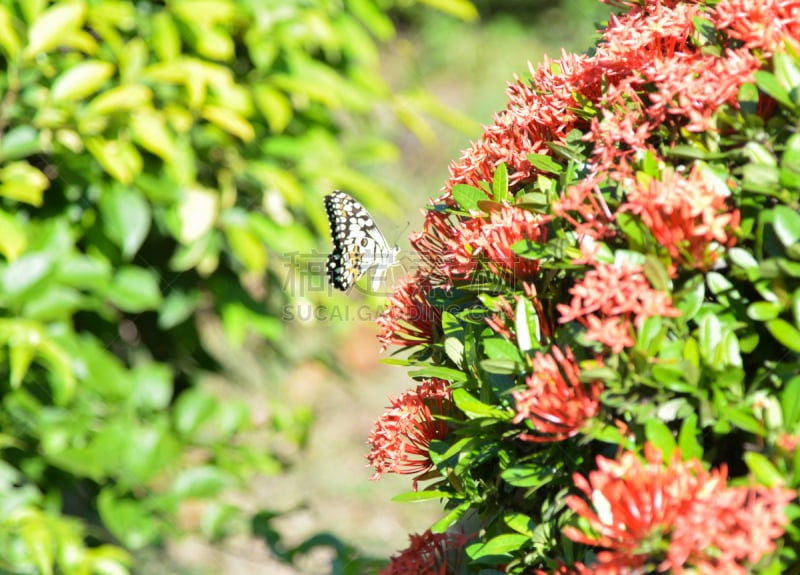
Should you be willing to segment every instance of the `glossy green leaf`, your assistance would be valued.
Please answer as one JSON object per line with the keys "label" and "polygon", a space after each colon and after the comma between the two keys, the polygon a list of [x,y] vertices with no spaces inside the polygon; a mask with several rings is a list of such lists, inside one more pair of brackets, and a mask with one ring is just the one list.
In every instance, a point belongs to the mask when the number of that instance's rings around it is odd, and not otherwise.
{"label": "glossy green leaf", "polygon": [[794,108],[794,104],[791,100],[787,91],[773,74],[763,70],[755,71],[754,77],[759,88],[764,92],[776,100],[782,105],[788,108]]}
{"label": "glossy green leaf", "polygon": [[785,320],[779,318],[767,321],[766,326],[769,331],[778,342],[787,348],[795,352],[800,352],[800,330]]}
{"label": "glossy green leaf", "polygon": [[467,546],[467,554],[473,560],[478,560],[490,556],[504,556],[512,552],[529,543],[530,539],[527,535],[509,533],[496,536],[485,542],[474,543]]}
{"label": "glossy green leaf", "polygon": [[678,436],[678,446],[681,451],[682,460],[701,459],[703,455],[703,449],[699,442],[701,436],[700,431],[697,426],[698,419],[696,414],[692,414],[684,420],[683,424],[680,429]]}
{"label": "glossy green leaf", "polygon": [[786,426],[789,429],[795,428],[800,421],[800,376],[792,378],[785,386],[780,395],[783,419]]}
{"label": "glossy green leaf", "polygon": [[506,164],[501,162],[501,163],[497,165],[492,182],[492,187],[493,197],[495,201],[500,202],[505,201],[508,197],[509,192],[508,187],[508,173]]}
{"label": "glossy green leaf", "polygon": [[677,445],[676,441],[669,427],[661,421],[652,417],[645,422],[645,435],[648,441],[661,450],[664,456],[665,460],[669,460]]}
{"label": "glossy green leaf", "polygon": [[541,171],[546,173],[559,174],[563,172],[564,167],[554,161],[550,155],[544,154],[529,154],[527,158],[531,165],[533,167]]}
{"label": "glossy green leaf", "polygon": [[462,210],[467,211],[479,211],[478,202],[487,199],[487,195],[481,190],[465,184],[455,184],[452,189],[452,195]]}
{"label": "glossy green leaf", "polygon": [[453,396],[453,400],[457,408],[470,418],[476,418],[485,417],[504,420],[510,420],[513,415],[506,411],[497,407],[478,400],[463,388],[457,388],[452,391]]}
{"label": "glossy green leaf", "polygon": [[783,475],[766,456],[760,453],[752,451],[748,451],[744,455],[745,462],[750,470],[754,475],[759,483],[771,487],[784,484],[785,480]]}

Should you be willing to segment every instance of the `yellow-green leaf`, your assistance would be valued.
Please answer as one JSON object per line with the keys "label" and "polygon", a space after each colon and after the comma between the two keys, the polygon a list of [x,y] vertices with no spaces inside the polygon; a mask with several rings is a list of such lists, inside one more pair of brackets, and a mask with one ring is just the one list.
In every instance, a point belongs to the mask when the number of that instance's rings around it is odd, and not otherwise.
{"label": "yellow-green leaf", "polygon": [[240,260],[247,270],[260,274],[265,271],[267,263],[267,253],[257,235],[250,230],[240,226],[232,226],[225,230],[226,236],[231,250],[238,260]]}
{"label": "yellow-green leaf", "polygon": [[263,85],[254,86],[253,94],[257,108],[268,123],[273,133],[280,133],[285,129],[292,117],[293,109],[289,100],[283,93],[271,87]]}
{"label": "yellow-green leaf", "polygon": [[251,141],[255,135],[254,127],[242,116],[235,111],[217,106],[208,105],[203,108],[201,113],[202,117],[229,133],[240,138],[244,141]]}
{"label": "yellow-green leaf", "polygon": [[135,146],[129,142],[121,140],[106,140],[99,137],[87,138],[85,142],[87,148],[109,174],[117,180],[126,184],[131,183],[134,177],[140,173],[142,168],[142,158]]}
{"label": "yellow-green leaf", "polygon": [[117,86],[101,93],[92,100],[88,107],[88,111],[93,114],[110,114],[116,112],[127,112],[131,110],[137,110],[151,107],[153,95],[152,90],[148,87],[136,84],[130,84]]}
{"label": "yellow-green leaf", "polygon": [[23,161],[9,163],[0,172],[0,196],[37,206],[42,206],[43,193],[49,186],[49,179],[38,169]]}
{"label": "yellow-green leaf", "polygon": [[213,191],[200,188],[192,188],[184,191],[178,209],[178,214],[180,223],[179,240],[183,243],[191,243],[202,237],[210,230],[217,218],[218,212],[218,197]]}
{"label": "yellow-green leaf", "polygon": [[0,252],[9,262],[13,262],[24,252],[28,245],[28,241],[23,228],[14,216],[3,211],[0,211]]}
{"label": "yellow-green leaf", "polygon": [[87,7],[85,2],[80,0],[76,1],[60,3],[51,7],[33,22],[28,34],[28,44],[25,50],[25,56],[31,58],[42,52],[48,52],[59,46],[63,41],[65,36],[72,32],[79,30],[83,25],[86,17]]}
{"label": "yellow-green leaf", "polygon": [[168,130],[164,116],[162,114],[152,111],[143,111],[133,115],[131,125],[132,130],[137,142],[145,149],[167,161],[171,161],[176,153],[176,148],[173,134]]}
{"label": "yellow-green leaf", "polygon": [[20,40],[13,26],[12,18],[11,14],[6,6],[0,6],[0,45],[11,60],[19,53],[20,47]]}
{"label": "yellow-green leaf", "polygon": [[68,69],[55,80],[52,87],[51,96],[54,102],[74,101],[84,98],[95,92],[102,87],[115,72],[115,67],[111,63],[95,60],[87,60]]}

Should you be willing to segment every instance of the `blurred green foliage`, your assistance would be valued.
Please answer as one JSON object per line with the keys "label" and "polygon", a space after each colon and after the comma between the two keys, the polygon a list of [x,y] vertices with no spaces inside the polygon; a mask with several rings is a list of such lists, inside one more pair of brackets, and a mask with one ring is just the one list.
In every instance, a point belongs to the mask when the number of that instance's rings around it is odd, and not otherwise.
{"label": "blurred green foliage", "polygon": [[[0,250],[0,571],[13,573],[122,574],[134,566],[130,553],[192,530],[214,540],[247,523],[240,510],[220,496],[258,473],[277,473],[285,464],[273,454],[275,441],[304,442],[309,416],[268,403],[269,416],[258,421],[252,414],[253,397],[223,395],[205,380],[223,370],[206,333],[218,329],[232,348],[254,336],[269,341],[276,355],[294,344],[280,321],[280,307],[294,300],[325,295],[288,292],[285,254],[314,252],[327,228],[320,198],[334,188],[345,188],[378,212],[393,209],[386,188],[362,174],[365,167],[397,158],[395,147],[374,134],[375,110],[389,111],[419,135],[430,131],[425,114],[441,112],[442,120],[458,123],[427,95],[390,88],[379,73],[378,43],[394,37],[386,3],[368,0],[284,2],[268,7],[254,0],[183,0],[130,2],[107,0],[7,0],[0,2]],[[434,3],[460,17],[475,17],[470,4],[459,0]],[[195,523],[177,520],[186,505],[202,509]]]}

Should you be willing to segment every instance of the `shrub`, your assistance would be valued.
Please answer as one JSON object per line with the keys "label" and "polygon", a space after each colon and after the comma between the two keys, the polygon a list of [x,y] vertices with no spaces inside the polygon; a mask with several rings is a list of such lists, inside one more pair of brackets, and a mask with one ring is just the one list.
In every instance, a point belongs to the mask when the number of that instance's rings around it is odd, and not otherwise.
{"label": "shrub", "polygon": [[446,515],[393,559],[383,573],[778,573],[797,568],[800,545],[795,497],[800,480],[800,139],[800,4],[796,0],[693,2],[644,0],[619,4],[591,55],[567,54],[531,70],[531,81],[510,84],[508,105],[453,166],[443,194],[426,206],[424,228],[410,237],[420,266],[396,291],[380,323],[382,343],[408,350],[408,358],[391,361],[415,367],[411,375],[423,383],[397,400],[376,425],[370,440],[376,473],[413,473],[414,489],[399,500],[443,500]]}

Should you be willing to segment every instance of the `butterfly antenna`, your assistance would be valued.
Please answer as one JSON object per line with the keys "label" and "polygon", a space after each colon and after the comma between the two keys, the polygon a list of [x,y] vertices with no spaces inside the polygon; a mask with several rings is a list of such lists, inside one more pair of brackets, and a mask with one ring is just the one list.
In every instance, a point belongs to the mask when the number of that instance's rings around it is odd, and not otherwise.
{"label": "butterfly antenna", "polygon": [[394,239],[394,244],[397,245],[397,241],[402,234],[409,228],[411,223],[408,219],[407,222],[403,229],[398,233],[396,235]]}

